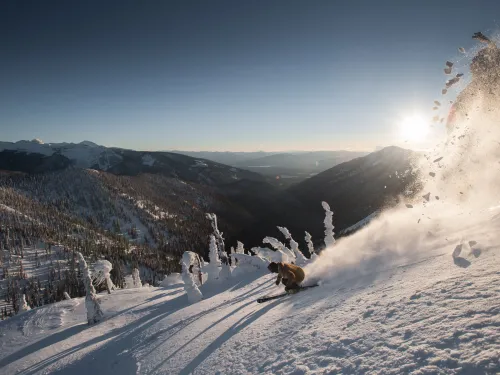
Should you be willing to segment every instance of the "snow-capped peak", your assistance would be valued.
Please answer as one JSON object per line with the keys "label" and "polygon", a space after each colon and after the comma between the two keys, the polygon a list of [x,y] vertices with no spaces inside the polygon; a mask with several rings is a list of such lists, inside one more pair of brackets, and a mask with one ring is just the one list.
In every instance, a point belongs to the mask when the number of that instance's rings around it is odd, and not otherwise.
{"label": "snow-capped peak", "polygon": [[85,141],[80,142],[79,144],[84,146],[93,147],[100,147],[100,146],[90,141],[85,140]]}

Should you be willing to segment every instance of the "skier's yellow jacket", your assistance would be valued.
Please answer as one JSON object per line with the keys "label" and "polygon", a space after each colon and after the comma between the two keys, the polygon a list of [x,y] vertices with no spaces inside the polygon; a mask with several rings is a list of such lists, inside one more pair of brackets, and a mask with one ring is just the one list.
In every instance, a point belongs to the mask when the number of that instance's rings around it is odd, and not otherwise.
{"label": "skier's yellow jacket", "polygon": [[277,286],[283,279],[283,283],[287,286],[299,285],[303,281],[305,277],[304,270],[300,267],[293,264],[288,263],[278,262],[278,276],[276,282]]}

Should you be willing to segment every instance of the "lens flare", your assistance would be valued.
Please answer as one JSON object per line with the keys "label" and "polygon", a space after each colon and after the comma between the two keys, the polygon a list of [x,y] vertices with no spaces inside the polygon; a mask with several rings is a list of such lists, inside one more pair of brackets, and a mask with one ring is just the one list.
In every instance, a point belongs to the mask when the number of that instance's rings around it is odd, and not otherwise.
{"label": "lens flare", "polygon": [[399,126],[400,133],[402,137],[406,140],[413,141],[419,141],[424,140],[429,133],[429,124],[422,116],[416,115],[412,115],[414,116],[409,116],[403,119]]}

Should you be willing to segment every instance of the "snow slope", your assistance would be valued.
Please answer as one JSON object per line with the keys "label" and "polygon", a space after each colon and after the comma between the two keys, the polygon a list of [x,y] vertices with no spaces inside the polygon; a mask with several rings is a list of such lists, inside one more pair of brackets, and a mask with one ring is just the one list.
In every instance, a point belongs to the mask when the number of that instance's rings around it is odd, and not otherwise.
{"label": "snow slope", "polygon": [[254,301],[260,296],[278,291],[269,275],[249,274],[226,287],[203,285],[205,300],[189,306],[182,287],[130,289],[100,296],[106,316],[105,322],[90,327],[85,324],[84,301],[80,299],[61,302],[27,312],[0,323],[0,374],[7,374],[185,374],[245,374],[252,373],[275,374],[401,374],[494,374],[500,371],[500,255],[497,248],[482,248],[475,252],[463,252],[461,261],[453,260],[448,247],[413,263],[353,278],[346,278],[285,298],[261,304]]}
{"label": "snow slope", "polygon": [[372,220],[378,216],[379,212],[377,211],[374,212],[351,226],[341,231],[340,234],[344,235],[349,234],[358,230],[366,225]]}

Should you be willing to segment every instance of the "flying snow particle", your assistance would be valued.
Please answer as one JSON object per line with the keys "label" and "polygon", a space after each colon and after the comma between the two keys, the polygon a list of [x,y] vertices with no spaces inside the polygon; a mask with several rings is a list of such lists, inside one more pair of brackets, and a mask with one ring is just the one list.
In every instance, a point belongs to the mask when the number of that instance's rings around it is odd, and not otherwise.
{"label": "flying snow particle", "polygon": [[428,202],[430,199],[430,192],[428,193],[423,196],[422,197]]}
{"label": "flying snow particle", "polygon": [[447,93],[447,89],[442,89],[442,95],[445,95]]}
{"label": "flying snow particle", "polygon": [[452,254],[453,259],[454,258],[457,258],[460,254],[462,250],[462,246],[464,245],[460,244],[456,246]]}
{"label": "flying snow particle", "polygon": [[440,161],[444,158],[442,157],[440,157],[436,159],[433,161],[435,163]]}
{"label": "flying snow particle", "polygon": [[448,68],[449,66],[449,68],[453,67],[453,63],[449,61],[445,61],[447,62],[445,63]]}
{"label": "flying snow particle", "polygon": [[414,207],[410,204],[406,204],[406,207],[408,208],[412,208]]}
{"label": "flying snow particle", "polygon": [[457,73],[459,74],[456,74],[456,78],[459,78],[463,76],[465,74],[461,73]]}
{"label": "flying snow particle", "polygon": [[455,84],[461,79],[456,77],[454,78],[453,78],[447,81],[445,85],[446,85],[446,88],[449,88]]}
{"label": "flying snow particle", "polygon": [[429,172],[429,174],[431,177],[435,177],[436,174],[433,172]]}
{"label": "flying snow particle", "polygon": [[472,38],[479,41],[483,43],[489,43],[490,41],[490,39],[480,32],[477,32],[473,34]]}
{"label": "flying snow particle", "polygon": [[436,104],[436,106],[440,106],[442,104],[440,102],[436,100],[436,101],[433,102]]}
{"label": "flying snow particle", "polygon": [[445,74],[447,75],[451,74],[452,70],[451,68],[445,68],[444,71]]}
{"label": "flying snow particle", "polygon": [[466,51],[463,47],[459,47],[458,50],[459,52],[465,54],[466,52]]}

